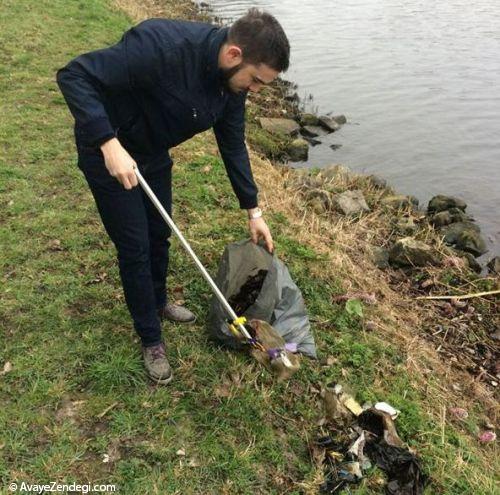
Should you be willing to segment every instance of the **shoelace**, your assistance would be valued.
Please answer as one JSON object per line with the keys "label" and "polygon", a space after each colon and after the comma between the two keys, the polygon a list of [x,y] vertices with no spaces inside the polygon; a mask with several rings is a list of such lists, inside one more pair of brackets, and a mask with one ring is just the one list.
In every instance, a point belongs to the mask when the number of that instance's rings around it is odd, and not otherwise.
{"label": "shoelace", "polygon": [[152,359],[154,360],[158,359],[163,358],[166,356],[165,348],[164,344],[160,344],[158,345],[153,347],[150,351]]}

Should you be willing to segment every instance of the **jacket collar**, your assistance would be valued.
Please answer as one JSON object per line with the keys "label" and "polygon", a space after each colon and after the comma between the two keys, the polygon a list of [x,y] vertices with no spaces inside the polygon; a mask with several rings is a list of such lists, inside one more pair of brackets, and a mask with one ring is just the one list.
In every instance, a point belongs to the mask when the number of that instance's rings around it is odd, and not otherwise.
{"label": "jacket collar", "polygon": [[221,84],[222,78],[222,71],[218,66],[218,58],[220,49],[227,38],[229,29],[228,27],[222,27],[214,30],[211,35],[208,41],[207,56],[207,63],[206,70],[207,74],[206,78],[208,87],[214,85],[217,87]]}

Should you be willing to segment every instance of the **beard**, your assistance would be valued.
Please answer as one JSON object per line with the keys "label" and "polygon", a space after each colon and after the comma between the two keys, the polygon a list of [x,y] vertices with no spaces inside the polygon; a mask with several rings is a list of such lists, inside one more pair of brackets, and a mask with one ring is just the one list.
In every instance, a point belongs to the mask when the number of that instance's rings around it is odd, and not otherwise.
{"label": "beard", "polygon": [[244,66],[243,62],[236,66],[229,69],[222,69],[222,81],[225,88],[226,89],[231,92],[235,92],[236,93],[240,91],[236,90],[235,90],[231,87],[230,82],[231,78],[242,68],[244,67]]}

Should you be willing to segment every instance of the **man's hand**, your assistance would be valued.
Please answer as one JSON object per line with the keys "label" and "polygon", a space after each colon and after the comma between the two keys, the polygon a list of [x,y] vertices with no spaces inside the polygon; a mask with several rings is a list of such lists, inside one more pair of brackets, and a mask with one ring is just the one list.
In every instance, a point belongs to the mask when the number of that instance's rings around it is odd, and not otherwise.
{"label": "man's hand", "polygon": [[249,227],[251,238],[254,243],[258,243],[259,239],[264,239],[266,246],[267,250],[271,253],[273,252],[274,248],[273,240],[269,229],[264,219],[262,217],[258,218],[249,220]]}
{"label": "man's hand", "polygon": [[137,177],[133,169],[136,167],[136,163],[126,150],[121,145],[117,138],[112,138],[104,143],[101,147],[105,162],[106,167],[111,176],[115,177],[124,187],[125,189],[129,190],[138,185]]}

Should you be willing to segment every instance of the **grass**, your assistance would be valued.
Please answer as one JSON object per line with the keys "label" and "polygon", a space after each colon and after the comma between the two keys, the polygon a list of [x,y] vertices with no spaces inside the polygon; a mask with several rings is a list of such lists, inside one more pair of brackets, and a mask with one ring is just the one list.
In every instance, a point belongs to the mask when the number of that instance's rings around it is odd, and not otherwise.
{"label": "grass", "polygon": [[[311,461],[307,445],[320,431],[322,407],[318,390],[329,381],[342,381],[361,401],[386,400],[402,411],[397,427],[402,437],[423,456],[426,471],[434,478],[427,493],[494,494],[495,483],[490,466],[496,447],[478,447],[475,437],[483,409],[477,404],[466,424],[439,423],[439,395],[444,383],[438,374],[427,376],[425,389],[408,364],[411,356],[397,338],[395,320],[379,315],[386,334],[364,330],[364,319],[377,317],[377,309],[363,305],[363,318],[330,299],[345,292],[360,273],[347,271],[337,259],[345,255],[340,234],[335,232],[336,244],[331,246],[328,235],[303,228],[290,205],[280,203],[286,195],[281,172],[255,157],[256,173],[280,258],[286,261],[307,302],[321,358],[318,362],[306,361],[291,383],[278,384],[245,355],[226,351],[209,341],[202,323],[210,301],[209,290],[177,242],[173,242],[170,287],[182,287],[185,300],[199,314],[201,324],[188,327],[169,325],[164,330],[176,379],[167,387],[155,387],[144,377],[137,338],[125,308],[112,246],[100,223],[91,196],[75,163],[70,116],[54,82],[55,71],[76,54],[116,42],[132,21],[124,12],[102,0],[3,0],[0,9],[0,114],[0,217],[1,229],[0,368],[9,361],[13,370],[0,376],[0,494],[12,480],[38,482],[51,480],[118,484],[120,494],[162,493],[315,493],[320,471]],[[175,151],[175,218],[211,273],[215,272],[225,245],[247,236],[246,227],[211,137],[203,134]],[[167,1],[161,5],[164,13],[186,14],[190,6]],[[368,478],[355,493],[379,493]]]}

